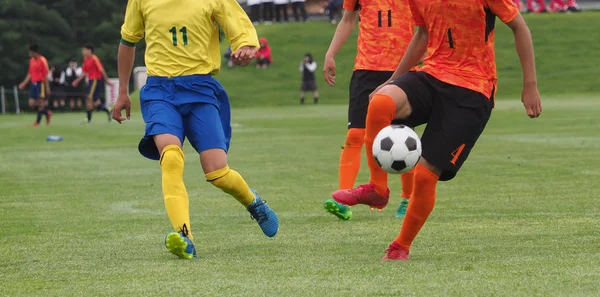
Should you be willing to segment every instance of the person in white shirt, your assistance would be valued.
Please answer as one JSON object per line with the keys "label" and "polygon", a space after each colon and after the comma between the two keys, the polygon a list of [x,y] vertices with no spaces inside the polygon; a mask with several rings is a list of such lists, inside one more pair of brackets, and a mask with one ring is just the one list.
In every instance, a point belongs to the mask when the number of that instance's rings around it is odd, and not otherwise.
{"label": "person in white shirt", "polygon": [[261,0],[248,0],[247,3],[250,9],[250,18],[254,25],[258,25],[260,22],[260,10]]}
{"label": "person in white shirt", "polygon": [[288,22],[288,8],[289,0],[276,0],[274,1],[275,5],[275,9],[276,21],[279,22]]}
{"label": "person in white shirt", "polygon": [[299,66],[299,71],[302,72],[302,76],[301,93],[300,104],[304,104],[305,100],[305,92],[309,91],[313,91],[314,104],[317,104],[319,100],[319,94],[317,88],[315,76],[315,72],[317,68],[317,64],[310,53],[307,53],[304,57],[302,61]]}
{"label": "person in white shirt", "polygon": [[261,0],[261,2],[263,10],[263,21],[265,25],[271,25],[273,20],[274,6],[274,0]]}
{"label": "person in white shirt", "polygon": [[308,21],[308,18],[305,7],[305,0],[291,0],[293,13],[296,21],[299,22],[300,20],[300,15],[301,15],[304,22]]}
{"label": "person in white shirt", "polygon": [[80,87],[73,87],[72,82],[82,75],[82,68],[78,66],[77,61],[73,58],[69,61],[69,66],[61,73],[60,82],[62,84],[65,86],[66,97],[68,100],[70,109],[73,110],[77,107],[77,109],[81,109],[82,103],[81,94],[82,96],[82,91]]}

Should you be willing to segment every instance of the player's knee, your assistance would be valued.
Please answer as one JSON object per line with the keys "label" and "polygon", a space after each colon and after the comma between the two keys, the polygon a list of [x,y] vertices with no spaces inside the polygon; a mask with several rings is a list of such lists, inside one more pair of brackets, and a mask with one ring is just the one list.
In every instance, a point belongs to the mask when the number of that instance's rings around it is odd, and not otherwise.
{"label": "player's knee", "polygon": [[227,162],[227,156],[225,150],[218,148],[210,149],[200,152],[200,160],[203,170],[206,174],[220,170],[228,167]]}
{"label": "player's knee", "polygon": [[434,165],[426,160],[426,159],[422,157],[420,159],[418,164],[424,167],[429,171],[433,173],[439,177],[442,174],[443,170]]}
{"label": "player's knee", "polygon": [[364,140],[365,133],[365,129],[359,128],[352,128],[348,130],[346,139],[345,143],[345,147],[362,147]]}
{"label": "player's knee", "polygon": [[182,150],[179,146],[175,145],[169,145],[163,149],[160,160],[160,164],[163,171],[181,171],[183,174],[184,162],[184,155]]}
{"label": "player's knee", "polygon": [[388,96],[392,98],[395,104],[396,112],[396,119],[406,119],[411,114],[412,110],[406,94],[401,88],[397,86],[392,84],[388,84],[379,90],[377,94]]}

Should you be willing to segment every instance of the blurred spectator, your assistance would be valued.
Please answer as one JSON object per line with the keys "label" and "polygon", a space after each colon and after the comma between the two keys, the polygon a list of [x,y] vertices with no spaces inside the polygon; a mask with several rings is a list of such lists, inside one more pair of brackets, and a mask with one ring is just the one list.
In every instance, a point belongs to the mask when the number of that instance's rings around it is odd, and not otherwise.
{"label": "blurred spectator", "polygon": [[230,68],[234,66],[233,62],[231,58],[232,51],[231,47],[228,47],[224,55],[224,59],[225,58],[227,62],[227,66]]}
{"label": "blurred spectator", "polygon": [[259,41],[260,45],[260,49],[257,51],[256,56],[256,68],[259,69],[266,69],[272,62],[271,49],[266,38],[265,37],[261,37]]}
{"label": "blurred spectator", "polygon": [[317,64],[310,53],[307,53],[304,57],[302,61],[299,66],[299,71],[302,72],[302,79],[300,100],[300,104],[304,104],[305,100],[305,92],[309,91],[313,91],[314,104],[317,104],[319,99],[318,98],[319,94],[317,89],[315,76],[315,72],[317,68]]}
{"label": "blurred spectator", "polygon": [[263,11],[263,21],[265,25],[271,25],[273,20],[274,4],[274,0],[261,0]]}
{"label": "blurred spectator", "polygon": [[77,61],[73,57],[69,63],[68,67],[62,72],[60,81],[64,83],[66,93],[66,97],[69,103],[69,106],[71,110],[77,109],[81,109],[82,104],[81,93],[82,92],[81,87],[73,87],[73,83],[78,77],[82,75],[82,69],[78,65]]}
{"label": "blurred spectator", "polygon": [[531,13],[542,13],[547,12],[547,10],[545,0],[527,0],[527,11]]}
{"label": "blurred spectator", "polygon": [[275,5],[275,9],[276,21],[279,22],[288,22],[288,8],[289,0],[276,0],[274,1]]}
{"label": "blurred spectator", "polygon": [[52,91],[51,93],[49,105],[51,104],[52,108],[57,111],[60,105],[60,109],[65,107],[65,101],[64,97],[65,93],[64,86],[64,81],[61,82],[62,71],[58,65],[53,65],[50,69],[49,73],[47,78],[50,84],[50,87]]}
{"label": "blurred spectator", "polygon": [[550,10],[556,12],[568,12],[566,11],[575,12],[580,12],[581,10],[575,0],[569,0],[566,2],[563,0],[552,0],[550,4]]}
{"label": "blurred spectator", "polygon": [[300,15],[301,17],[304,22],[308,21],[308,17],[306,11],[305,4],[305,0],[291,0],[293,13],[296,21],[299,22],[300,20]]}
{"label": "blurred spectator", "polygon": [[248,0],[247,4],[250,8],[250,18],[254,25],[258,25],[260,22],[260,10],[261,0]]}
{"label": "blurred spectator", "polygon": [[519,11],[523,11],[523,6],[521,0],[513,0],[514,4],[516,5],[519,10]]}
{"label": "blurred spectator", "polygon": [[337,23],[336,17],[335,19],[336,14],[340,14],[342,9],[343,4],[343,0],[328,0],[328,4],[325,8],[325,12],[328,13],[330,23],[335,24]]}

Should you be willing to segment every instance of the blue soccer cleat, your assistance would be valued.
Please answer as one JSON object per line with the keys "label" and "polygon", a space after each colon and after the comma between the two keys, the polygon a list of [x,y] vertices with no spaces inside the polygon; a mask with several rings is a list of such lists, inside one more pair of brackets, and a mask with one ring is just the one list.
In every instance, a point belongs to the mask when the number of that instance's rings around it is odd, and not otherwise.
{"label": "blue soccer cleat", "polygon": [[170,232],[165,238],[165,245],[169,251],[173,254],[177,256],[181,259],[197,259],[196,249],[192,241],[185,232]]}
{"label": "blue soccer cleat", "polygon": [[256,220],[265,235],[269,237],[272,237],[276,235],[278,231],[278,218],[274,211],[267,205],[266,201],[261,200],[258,194],[255,190],[251,189],[255,196],[255,199],[251,205],[247,209],[251,215],[252,219]]}

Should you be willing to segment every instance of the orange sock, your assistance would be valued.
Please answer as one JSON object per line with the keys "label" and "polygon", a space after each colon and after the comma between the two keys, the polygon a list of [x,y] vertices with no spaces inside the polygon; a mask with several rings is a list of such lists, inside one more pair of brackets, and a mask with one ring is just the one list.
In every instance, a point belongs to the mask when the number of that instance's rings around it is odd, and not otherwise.
{"label": "orange sock", "polygon": [[413,190],[413,185],[414,169],[412,170],[407,172],[400,175],[402,187],[402,191],[401,196],[403,198],[410,198]]}
{"label": "orange sock", "polygon": [[373,157],[372,147],[375,138],[380,131],[387,126],[394,120],[396,113],[396,105],[391,96],[380,94],[375,94],[372,98],[369,104],[366,122],[366,129],[365,140],[366,152],[370,174],[370,183],[375,184],[375,191],[384,196],[388,188],[388,175],[386,171],[380,168]]}
{"label": "orange sock", "polygon": [[414,187],[410,202],[403,222],[402,224],[400,233],[395,240],[402,248],[409,250],[413,241],[424,224],[434,207],[436,187],[439,177],[419,163],[414,170]]}
{"label": "orange sock", "polygon": [[345,143],[340,157],[339,170],[339,189],[349,189],[353,188],[357,176],[360,169],[361,157],[361,153],[364,140],[365,130],[358,128],[350,128],[348,131]]}

